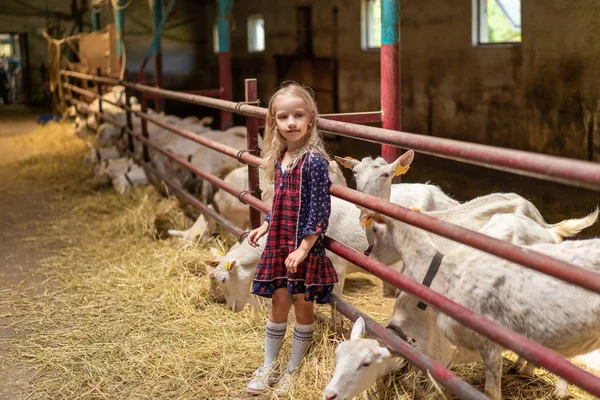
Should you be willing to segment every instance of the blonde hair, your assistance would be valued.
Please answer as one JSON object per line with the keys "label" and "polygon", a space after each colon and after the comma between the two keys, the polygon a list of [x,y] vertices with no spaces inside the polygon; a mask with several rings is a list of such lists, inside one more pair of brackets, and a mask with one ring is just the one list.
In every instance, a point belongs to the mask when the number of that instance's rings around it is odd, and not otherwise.
{"label": "blonde hair", "polygon": [[291,160],[288,167],[290,169],[297,165],[307,153],[318,153],[328,161],[331,161],[325,149],[322,138],[317,128],[318,111],[316,102],[311,94],[312,90],[297,83],[292,81],[286,81],[281,86],[273,95],[269,101],[266,119],[265,130],[265,152],[264,161],[261,167],[263,177],[269,182],[273,182],[275,174],[275,166],[282,152],[286,147],[286,141],[279,131],[275,119],[274,103],[276,98],[283,95],[295,96],[303,100],[308,107],[311,115],[311,122],[307,132],[304,136],[302,145],[291,153]]}

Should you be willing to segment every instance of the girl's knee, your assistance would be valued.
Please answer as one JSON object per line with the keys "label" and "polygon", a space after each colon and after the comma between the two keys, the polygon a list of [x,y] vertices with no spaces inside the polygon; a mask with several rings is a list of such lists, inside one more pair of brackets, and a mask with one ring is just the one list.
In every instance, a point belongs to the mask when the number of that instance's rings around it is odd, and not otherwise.
{"label": "girl's knee", "polygon": [[310,324],[314,322],[314,303],[305,301],[302,297],[302,299],[297,299],[294,303],[295,313],[296,317],[296,321],[302,324]]}

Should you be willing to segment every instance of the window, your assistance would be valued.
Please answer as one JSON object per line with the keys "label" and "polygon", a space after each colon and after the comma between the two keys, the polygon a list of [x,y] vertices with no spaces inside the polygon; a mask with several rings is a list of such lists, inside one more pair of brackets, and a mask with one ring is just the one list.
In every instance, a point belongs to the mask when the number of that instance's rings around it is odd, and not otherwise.
{"label": "window", "polygon": [[11,35],[9,34],[0,34],[0,57],[5,58],[7,58],[13,56],[13,48],[11,42]]}
{"label": "window", "polygon": [[0,45],[0,58],[7,58],[13,56],[12,47],[10,43],[11,42],[1,42]]}
{"label": "window", "polygon": [[218,26],[218,22],[215,22],[213,26],[213,47],[214,53],[219,53],[219,43]]}
{"label": "window", "polygon": [[361,25],[362,36],[361,41],[362,50],[377,49],[381,47],[381,0],[362,0],[361,14],[362,18]]}
{"label": "window", "polygon": [[265,42],[264,19],[262,14],[255,14],[249,16],[247,25],[248,35],[248,52],[263,52],[265,49]]}
{"label": "window", "polygon": [[520,43],[522,39],[521,36],[521,0],[473,0],[474,8],[474,22],[473,26],[474,30],[474,44]]}

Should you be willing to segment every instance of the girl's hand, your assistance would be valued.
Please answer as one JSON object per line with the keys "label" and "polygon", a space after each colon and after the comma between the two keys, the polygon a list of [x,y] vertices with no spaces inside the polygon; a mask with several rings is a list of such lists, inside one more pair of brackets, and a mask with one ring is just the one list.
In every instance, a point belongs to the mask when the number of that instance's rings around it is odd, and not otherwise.
{"label": "girl's hand", "polygon": [[301,248],[298,248],[288,255],[285,261],[285,265],[290,273],[297,273],[297,267],[306,257],[309,252]]}
{"label": "girl's hand", "polygon": [[267,233],[269,228],[269,224],[265,221],[261,226],[251,231],[251,232],[248,236],[248,243],[253,247],[257,247],[258,245],[258,240]]}

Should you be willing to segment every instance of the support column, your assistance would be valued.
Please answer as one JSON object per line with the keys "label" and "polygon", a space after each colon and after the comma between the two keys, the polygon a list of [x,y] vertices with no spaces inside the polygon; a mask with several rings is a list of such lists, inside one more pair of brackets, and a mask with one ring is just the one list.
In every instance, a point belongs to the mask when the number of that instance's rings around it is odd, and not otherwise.
{"label": "support column", "polygon": [[[162,66],[162,56],[160,38],[161,33],[157,31],[160,29],[161,22],[163,15],[163,0],[153,0],[153,5],[152,9],[153,13],[152,25],[153,29],[153,33],[157,38],[154,56],[154,64],[155,86],[161,88],[163,87]],[[164,99],[157,96],[155,98],[155,106],[157,111],[164,111]]]}
{"label": "support column", "polygon": [[[219,63],[219,69],[220,85],[222,92],[220,98],[226,100],[232,100],[231,79],[231,65],[230,42],[230,25],[227,17],[231,14],[232,8],[232,0],[217,0],[218,10],[218,15]],[[230,128],[233,124],[232,113],[221,111],[221,130]]]}
{"label": "support column", "polygon": [[[399,0],[382,0],[381,14],[382,28],[382,42],[380,56],[381,80],[381,106],[383,114],[383,120],[382,127],[386,129],[400,130],[401,126],[400,81],[400,36],[399,25],[400,21],[399,10]],[[386,161],[391,162],[400,156],[401,152],[399,148],[387,145],[382,145],[382,156]]]}
{"label": "support column", "polygon": [[[122,41],[124,37],[125,11],[126,10],[121,8],[115,10],[115,14],[116,40],[116,48],[119,61],[119,72],[122,68],[123,56],[123,50]],[[125,6],[128,0],[118,0],[117,5],[119,7]]]}
{"label": "support column", "polygon": [[[259,119],[251,117],[246,117],[247,135],[247,148],[251,154],[260,157],[258,146],[258,135]],[[248,180],[249,184],[248,189],[255,198],[261,199],[261,195],[259,181],[259,172],[258,168],[250,165],[248,165]],[[245,102],[255,102],[258,100],[257,95],[257,79],[245,79]],[[261,219],[260,212],[252,207],[249,207],[249,213],[251,224],[251,228],[254,229],[261,225]]]}
{"label": "support column", "polygon": [[98,31],[100,28],[100,13],[95,12],[93,9],[94,8],[90,8],[90,14],[92,26],[92,31]]}

